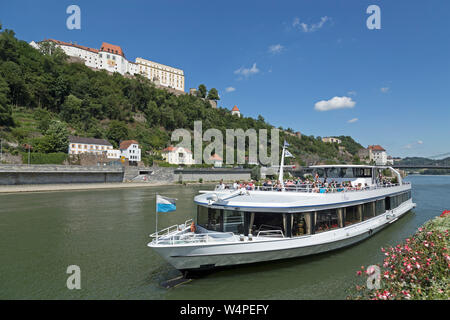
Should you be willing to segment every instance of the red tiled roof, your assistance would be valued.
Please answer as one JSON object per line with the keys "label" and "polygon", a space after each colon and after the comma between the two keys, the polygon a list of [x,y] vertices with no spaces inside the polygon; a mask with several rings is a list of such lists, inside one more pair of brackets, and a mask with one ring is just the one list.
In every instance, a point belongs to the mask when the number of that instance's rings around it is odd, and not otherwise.
{"label": "red tiled roof", "polygon": [[123,57],[125,57],[125,56],[120,46],[118,46],[106,43],[107,42],[103,42],[100,51],[102,51],[107,52],[120,55]]}
{"label": "red tiled roof", "polygon": [[233,111],[239,111],[238,107],[235,105],[232,110]]}
{"label": "red tiled roof", "polygon": [[100,52],[99,51],[98,49],[88,48],[90,47],[83,46],[76,44],[65,42],[53,39],[44,39],[44,41],[48,41],[53,42],[57,44],[62,45],[74,47],[88,51],[96,53]]}
{"label": "red tiled roof", "polygon": [[222,161],[223,159],[219,156],[216,154],[214,154],[210,156],[209,160],[213,160]]}
{"label": "red tiled roof", "polygon": [[[172,146],[170,146],[162,150],[163,154],[165,152],[171,152],[176,150],[179,148]],[[188,153],[192,153],[191,150],[190,150],[186,148],[181,148],[183,149]]]}
{"label": "red tiled roof", "polygon": [[176,148],[172,146],[170,146],[162,150],[162,152],[167,152],[174,151]]}
{"label": "red tiled roof", "polygon": [[120,150],[128,149],[128,147],[132,144],[137,144],[139,143],[135,140],[125,140],[120,143]]}
{"label": "red tiled roof", "polygon": [[387,151],[379,145],[372,145],[367,148],[370,149],[374,151]]}

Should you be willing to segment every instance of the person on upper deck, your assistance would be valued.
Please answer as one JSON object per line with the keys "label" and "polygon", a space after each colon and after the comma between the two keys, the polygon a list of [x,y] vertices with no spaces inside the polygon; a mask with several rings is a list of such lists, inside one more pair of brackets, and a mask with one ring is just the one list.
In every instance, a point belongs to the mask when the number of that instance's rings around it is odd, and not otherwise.
{"label": "person on upper deck", "polygon": [[223,179],[221,179],[219,184],[217,188],[217,190],[225,190],[225,184],[223,183]]}

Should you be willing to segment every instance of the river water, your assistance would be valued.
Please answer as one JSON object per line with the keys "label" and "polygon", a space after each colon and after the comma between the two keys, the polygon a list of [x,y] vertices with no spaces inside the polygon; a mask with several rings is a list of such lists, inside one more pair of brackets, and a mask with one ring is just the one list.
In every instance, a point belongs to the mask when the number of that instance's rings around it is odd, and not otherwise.
{"label": "river water", "polygon": [[[174,288],[166,289],[160,286],[160,282],[176,277],[179,273],[145,245],[150,241],[148,235],[155,231],[155,193],[177,198],[177,212],[159,214],[159,227],[166,227],[194,217],[195,209],[193,198],[199,191],[212,186],[181,186],[155,187],[108,190],[10,194],[0,194],[0,299],[344,299],[356,280],[355,271],[362,266],[382,262],[381,247],[396,244],[414,233],[421,224],[450,208],[450,176],[408,176],[413,185],[413,200],[418,207],[387,228],[365,241],[349,248],[310,257],[238,267],[219,271]],[[66,281],[69,276],[66,272],[68,265],[78,265],[81,270],[81,290],[67,290]]]}

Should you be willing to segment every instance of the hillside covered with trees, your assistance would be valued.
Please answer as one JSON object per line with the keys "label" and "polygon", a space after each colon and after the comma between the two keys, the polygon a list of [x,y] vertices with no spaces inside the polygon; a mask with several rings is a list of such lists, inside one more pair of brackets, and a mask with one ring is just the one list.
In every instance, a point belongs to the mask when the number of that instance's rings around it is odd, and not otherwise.
{"label": "hillside covered with trees", "polygon": [[[214,128],[222,130],[225,137],[225,129],[269,129],[274,128],[260,116],[255,118],[233,116],[227,108],[213,108],[206,99],[219,100],[219,95],[216,89],[207,90],[205,85],[200,85],[197,95],[176,95],[166,90],[156,88],[152,82],[140,76],[132,77],[92,70],[81,63],[69,62],[63,51],[57,48],[49,48],[44,46],[38,51],[24,41],[18,40],[12,30],[2,30],[0,25],[0,138],[3,142],[3,151],[14,155],[25,152],[28,145],[32,147],[32,153],[41,154],[67,153],[68,135],[108,139],[116,148],[121,140],[134,139],[140,143],[144,162],[149,165],[159,158],[158,152],[170,144],[170,135],[173,130],[179,128],[193,129],[194,121],[202,120],[203,130]],[[287,140],[291,145],[290,151],[296,156],[295,161],[301,164],[324,162],[330,163],[354,161],[358,161],[355,155],[361,146],[350,137],[339,137],[346,151],[342,152],[336,144],[322,142],[320,137],[307,136],[303,135],[301,139],[286,133],[290,129],[281,131],[280,141]]]}

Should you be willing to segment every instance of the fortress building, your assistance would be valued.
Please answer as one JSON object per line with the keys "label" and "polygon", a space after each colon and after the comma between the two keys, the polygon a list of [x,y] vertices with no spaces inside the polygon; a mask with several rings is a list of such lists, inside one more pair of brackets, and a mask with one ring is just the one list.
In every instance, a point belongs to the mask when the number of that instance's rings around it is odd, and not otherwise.
{"label": "fortress building", "polygon": [[163,86],[184,92],[184,74],[183,70],[168,66],[142,58],[138,58],[133,62],[127,60],[121,47],[103,42],[100,49],[96,49],[87,47],[73,43],[70,43],[52,39],[46,39],[41,42],[37,43],[33,41],[29,44],[38,50],[43,42],[50,42],[61,48],[68,56],[80,59],[89,67],[95,69],[102,69],[112,73],[117,72],[123,75],[127,74],[132,75],[140,74],[159,85]]}

